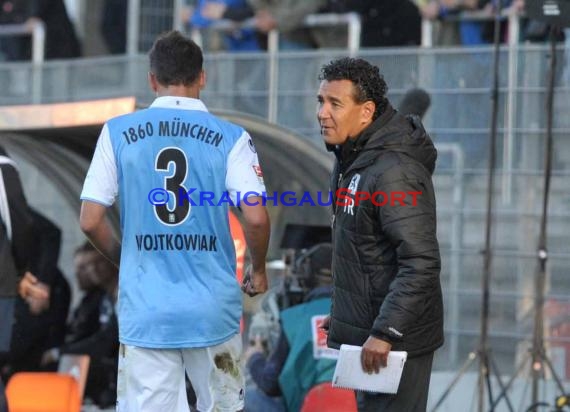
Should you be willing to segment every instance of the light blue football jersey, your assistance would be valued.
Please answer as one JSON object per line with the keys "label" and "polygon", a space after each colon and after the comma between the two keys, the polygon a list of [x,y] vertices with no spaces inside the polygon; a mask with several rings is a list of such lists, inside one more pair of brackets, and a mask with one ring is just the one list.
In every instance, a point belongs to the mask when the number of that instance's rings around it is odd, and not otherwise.
{"label": "light blue football jersey", "polygon": [[[241,127],[222,120],[209,113],[199,100],[176,97],[160,97],[148,109],[111,119],[102,133],[81,198],[109,205],[113,199],[113,190],[117,190],[120,206],[122,237],[118,308],[121,343],[150,348],[181,348],[210,346],[222,343],[238,333],[242,309],[242,296],[235,274],[235,251],[229,228],[228,214],[231,196],[235,200],[238,192],[256,191],[261,193],[265,188],[258,172],[259,164],[251,138]],[[110,140],[110,150],[105,150],[105,139]]]}

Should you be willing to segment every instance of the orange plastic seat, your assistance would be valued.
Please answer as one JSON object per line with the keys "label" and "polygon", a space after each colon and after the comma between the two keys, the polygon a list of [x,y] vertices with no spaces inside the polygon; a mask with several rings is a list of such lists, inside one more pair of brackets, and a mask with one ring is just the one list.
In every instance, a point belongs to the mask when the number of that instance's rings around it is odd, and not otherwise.
{"label": "orange plastic seat", "polygon": [[45,372],[38,373],[26,372],[21,372],[13,375],[6,387],[6,395],[10,412],[80,412],[81,406],[78,383],[72,376],[57,373]]}
{"label": "orange plastic seat", "polygon": [[336,388],[332,387],[331,382],[324,382],[313,387],[306,395],[300,412],[357,412],[357,405],[354,391],[346,389]]}

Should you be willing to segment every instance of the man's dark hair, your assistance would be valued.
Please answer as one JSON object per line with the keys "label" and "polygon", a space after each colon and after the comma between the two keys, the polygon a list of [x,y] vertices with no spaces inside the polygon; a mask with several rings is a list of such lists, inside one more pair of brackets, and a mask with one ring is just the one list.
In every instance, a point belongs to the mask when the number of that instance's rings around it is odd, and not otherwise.
{"label": "man's dark hair", "polygon": [[186,37],[177,31],[170,31],[158,37],[154,43],[149,53],[150,67],[151,72],[155,75],[158,82],[163,86],[180,85],[188,86],[194,83],[198,79],[203,68],[203,55],[199,46],[192,40]]}
{"label": "man's dark hair", "polygon": [[352,58],[347,57],[332,61],[321,68],[321,72],[319,76],[319,80],[331,81],[348,80],[352,82],[354,86],[354,99],[356,103],[361,104],[367,101],[372,101],[376,104],[376,109],[373,116],[373,120],[377,119],[384,111],[388,103],[385,96],[388,89],[386,82],[380,72],[379,68],[362,59]]}

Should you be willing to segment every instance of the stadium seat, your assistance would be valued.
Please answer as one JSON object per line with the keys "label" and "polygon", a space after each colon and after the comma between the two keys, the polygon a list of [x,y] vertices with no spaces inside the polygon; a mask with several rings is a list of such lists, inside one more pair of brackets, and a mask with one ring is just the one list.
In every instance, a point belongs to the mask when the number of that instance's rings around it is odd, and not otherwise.
{"label": "stadium seat", "polygon": [[354,391],[346,389],[334,388],[330,382],[324,382],[313,387],[306,395],[300,412],[357,412],[357,405]]}
{"label": "stadium seat", "polygon": [[42,372],[38,373],[26,372],[21,372],[13,375],[9,381],[6,388],[6,394],[10,412],[80,412],[81,406],[78,383],[72,376],[56,373]]}

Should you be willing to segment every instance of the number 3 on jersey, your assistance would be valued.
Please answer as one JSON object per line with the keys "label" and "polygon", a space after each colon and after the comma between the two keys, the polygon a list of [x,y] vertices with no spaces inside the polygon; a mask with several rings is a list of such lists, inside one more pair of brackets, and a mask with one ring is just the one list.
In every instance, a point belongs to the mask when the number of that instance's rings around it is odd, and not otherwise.
{"label": "number 3 on jersey", "polygon": [[186,194],[187,190],[183,185],[187,175],[188,167],[188,162],[185,153],[177,147],[168,147],[161,150],[156,157],[155,170],[161,172],[169,172],[170,164],[173,163],[173,172],[169,175],[164,177],[163,188],[167,191],[169,195],[168,199],[174,199],[174,209],[169,208],[170,201],[165,204],[158,204],[154,205],[155,215],[160,222],[169,226],[175,226],[184,222],[190,214],[191,207],[188,199],[181,199],[181,195]]}

